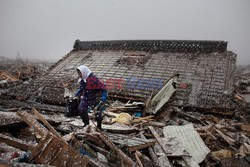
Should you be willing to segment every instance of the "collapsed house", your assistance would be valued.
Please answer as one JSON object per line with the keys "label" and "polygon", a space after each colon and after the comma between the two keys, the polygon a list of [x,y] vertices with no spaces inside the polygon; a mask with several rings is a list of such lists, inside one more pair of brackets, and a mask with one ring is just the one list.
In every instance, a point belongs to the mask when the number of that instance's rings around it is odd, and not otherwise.
{"label": "collapsed house", "polygon": [[[177,73],[180,74],[178,82],[185,86],[181,89],[177,90],[175,104],[181,106],[189,106],[202,108],[223,107],[229,107],[227,103],[229,96],[233,94],[234,73],[236,62],[236,56],[233,52],[227,51],[227,42],[219,41],[166,41],[162,40],[150,41],[111,41],[81,42],[77,40],[72,51],[52,66],[44,76],[36,80],[34,84],[27,86],[27,89],[20,89],[14,93],[27,96],[27,98],[34,96],[42,102],[53,104],[59,104],[64,103],[64,91],[63,82],[68,82],[77,77],[76,68],[81,65],[86,65],[98,76],[106,83],[113,82],[114,86],[109,89],[109,96],[118,99],[127,99],[144,100],[153,92],[157,92],[168,80],[172,76]],[[76,83],[75,87],[79,86]]]}
{"label": "collapsed house", "polygon": [[[73,50],[55,64],[44,74],[33,82],[17,86],[5,93],[0,102],[2,118],[6,118],[1,126],[11,130],[10,125],[19,125],[24,122],[34,129],[33,138],[37,143],[24,148],[21,142],[17,142],[14,134],[0,136],[0,141],[25,151],[31,150],[31,155],[28,160],[29,163],[56,165],[60,164],[60,156],[66,166],[74,166],[70,163],[74,159],[69,155],[69,151],[79,160],[80,164],[75,164],[75,166],[85,165],[98,166],[193,166],[212,166],[216,165],[223,166],[234,165],[248,166],[250,149],[249,125],[244,116],[243,102],[235,97],[234,79],[236,64],[236,54],[227,50],[227,42],[221,41],[179,41],[157,40],[121,41],[80,41],[76,39]],[[83,129],[80,118],[67,118],[63,117],[66,93],[75,91],[78,86],[76,68],[81,65],[86,65],[100,78],[106,83],[111,104],[107,109],[103,128],[106,132],[100,132],[94,129],[96,123],[91,121],[91,125]],[[38,117],[42,123],[37,122],[33,115]],[[18,115],[8,113],[13,110]],[[157,110],[148,109],[156,106]],[[51,115],[58,117],[52,119]],[[3,134],[8,133],[2,129]],[[90,113],[91,119],[94,114]],[[64,151],[67,157],[63,156]],[[26,131],[26,135],[31,133]],[[58,146],[53,146],[54,142]],[[51,154],[49,150],[54,150]],[[158,104],[153,103],[156,100]]]}

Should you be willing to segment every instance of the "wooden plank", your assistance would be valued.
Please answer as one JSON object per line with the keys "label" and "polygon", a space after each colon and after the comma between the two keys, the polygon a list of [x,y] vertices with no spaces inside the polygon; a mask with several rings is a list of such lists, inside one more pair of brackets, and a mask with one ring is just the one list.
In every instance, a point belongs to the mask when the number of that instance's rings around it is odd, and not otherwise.
{"label": "wooden plank", "polygon": [[133,120],[132,123],[137,123],[143,120],[148,120],[153,118],[155,116],[148,116],[139,118]]}
{"label": "wooden plank", "polygon": [[[200,132],[199,133],[200,135],[205,135],[210,137],[214,140],[217,140],[217,136],[216,138],[210,131],[214,130],[213,129],[213,126],[212,125],[210,126],[210,125],[205,127],[201,127],[198,129],[195,130]],[[204,134],[202,132],[202,131],[206,133]]]}
{"label": "wooden plank", "polygon": [[226,141],[229,145],[234,145],[235,142],[236,141],[227,136],[218,129],[214,130]]}
{"label": "wooden plank", "polygon": [[[150,156],[154,163],[158,164],[160,167],[164,167],[165,166],[161,164],[159,160],[157,155],[155,153],[152,147],[148,147],[148,151]],[[142,139],[146,139],[146,137],[142,134],[144,133],[140,133],[140,135]]]}
{"label": "wooden plank", "polygon": [[138,150],[152,146],[155,144],[155,140],[150,139],[150,140],[134,137],[127,136],[119,134],[115,134],[107,133],[106,135],[116,144],[118,144],[124,146],[128,148],[128,151],[132,152]]}
{"label": "wooden plank", "polygon": [[153,92],[151,92],[151,93],[145,101],[144,104],[145,104],[142,114],[143,112],[143,117],[146,112],[146,110],[147,110],[153,95]]}
{"label": "wooden plank", "polygon": [[6,143],[8,145],[22,150],[27,151],[33,148],[34,146],[28,144],[23,142],[23,141],[20,140],[15,138],[12,138],[8,136],[1,134],[0,135],[0,142]]}
{"label": "wooden plank", "polygon": [[107,131],[110,132],[117,133],[121,133],[125,134],[135,132],[138,130],[137,128],[124,125],[118,125],[120,126],[116,125],[102,125],[102,129]]}
{"label": "wooden plank", "polygon": [[101,146],[105,146],[103,142],[101,142],[103,141],[99,139],[101,138],[99,138],[97,133],[84,133],[86,132],[80,133],[81,132],[77,133],[74,135],[80,138],[82,137],[84,140],[91,141],[95,143],[97,145]]}
{"label": "wooden plank", "polygon": [[139,157],[137,152],[134,153],[134,154],[137,162],[139,166],[139,167],[143,167],[143,165]]}
{"label": "wooden plank", "polygon": [[198,122],[205,126],[206,124],[201,120],[187,113],[177,110],[174,111],[181,115],[189,118],[193,121],[196,122]]}
{"label": "wooden plank", "polygon": [[150,122],[145,122],[145,124],[143,125],[148,126],[152,126],[161,128],[165,126],[166,126],[165,123],[158,122],[152,121],[148,121]]}
{"label": "wooden plank", "polygon": [[29,114],[26,112],[21,112],[19,111],[15,113],[25,122],[30,126],[34,128],[39,134],[39,135],[43,136],[47,134],[49,131],[41,124],[30,114]]}
{"label": "wooden plank", "polygon": [[43,150],[48,143],[52,140],[52,136],[51,135],[48,135],[44,136],[42,140],[35,146],[37,147],[35,147],[31,150],[32,154],[30,158],[29,156],[29,161],[27,162],[30,162],[40,154],[41,150]]}
{"label": "wooden plank", "polygon": [[45,125],[52,133],[53,134],[60,139],[65,142],[57,131],[51,126],[39,112],[34,108],[32,108],[33,113],[40,119],[38,120],[41,120]]}
{"label": "wooden plank", "polygon": [[16,114],[15,112],[0,112],[0,128],[2,129],[8,127],[10,127],[14,125],[21,125],[21,123],[25,124]]}
{"label": "wooden plank", "polygon": [[143,166],[148,167],[149,165],[149,167],[153,166],[162,167],[152,161],[149,157],[145,155],[138,151],[136,151],[137,154],[141,161],[143,165]]}
{"label": "wooden plank", "polygon": [[142,149],[152,146],[156,143],[152,142],[147,142],[147,143],[139,145],[133,146],[129,146],[128,149],[129,152],[132,152]]}
{"label": "wooden plank", "polygon": [[[13,100],[8,100],[0,99],[0,105],[1,105],[5,106],[5,108],[13,108],[13,107],[25,109],[32,109],[32,107],[36,108],[37,109],[46,111],[55,113],[56,112],[64,113],[65,109],[65,107],[53,105],[43,104],[35,102],[29,101],[21,101],[15,100],[11,99]],[[13,96],[16,96],[16,94],[13,94]]]}
{"label": "wooden plank", "polygon": [[36,163],[49,165],[56,166],[67,166],[65,167],[75,166],[77,167],[86,166],[89,162],[88,158],[83,156],[78,152],[67,144],[63,142],[57,137],[50,133],[47,133],[47,134],[38,144],[35,148],[31,150],[32,154],[32,157],[30,157],[29,161],[34,160]]}
{"label": "wooden plank", "polygon": [[13,82],[19,81],[20,80],[8,72],[6,71],[0,71],[0,76],[4,78]]}
{"label": "wooden plank", "polygon": [[[161,147],[165,154],[167,155],[168,153],[167,149],[166,149],[162,143],[163,143],[162,139],[160,137],[157,133],[152,126],[150,126],[148,127],[151,132],[154,136],[158,143]],[[167,157],[166,155],[166,164],[168,167],[171,167],[171,164],[168,158]]]}
{"label": "wooden plank", "polygon": [[110,153],[111,155],[111,153],[103,148],[97,146],[87,141],[85,141],[88,145],[94,148],[94,149],[107,157]]}
{"label": "wooden plank", "polygon": [[101,134],[99,134],[100,139],[109,147],[110,147],[111,150],[113,150],[124,164],[126,166],[130,167],[135,166],[135,162],[123,152],[118,148],[115,145],[110,139]]}
{"label": "wooden plank", "polygon": [[241,128],[242,130],[248,133],[250,133],[250,125],[242,125]]}

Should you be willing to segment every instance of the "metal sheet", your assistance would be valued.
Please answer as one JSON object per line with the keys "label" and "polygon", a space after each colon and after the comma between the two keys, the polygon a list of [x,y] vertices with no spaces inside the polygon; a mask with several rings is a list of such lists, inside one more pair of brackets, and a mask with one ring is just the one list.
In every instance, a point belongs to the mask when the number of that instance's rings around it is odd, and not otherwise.
{"label": "metal sheet", "polygon": [[202,162],[210,151],[208,147],[206,146],[196,130],[194,128],[192,124],[186,124],[188,125],[180,126],[168,126],[164,127],[163,131],[164,137],[176,137],[183,145],[186,151],[191,155],[194,160],[198,163]]}
{"label": "metal sheet", "polygon": [[176,87],[173,86],[177,81],[179,75],[175,75],[171,78],[170,78],[166,85],[153,97],[150,103],[146,112],[149,113],[153,113],[153,114],[157,113],[158,109],[159,111],[163,105],[167,103],[170,98],[176,90]]}

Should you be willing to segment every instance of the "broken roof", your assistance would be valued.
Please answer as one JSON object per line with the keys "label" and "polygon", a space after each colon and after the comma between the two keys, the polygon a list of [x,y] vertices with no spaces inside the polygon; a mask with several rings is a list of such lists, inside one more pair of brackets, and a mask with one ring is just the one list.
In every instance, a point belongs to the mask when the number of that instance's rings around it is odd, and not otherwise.
{"label": "broken roof", "polygon": [[[89,41],[83,42],[76,40],[73,50],[51,67],[47,73],[42,77],[36,80],[33,85],[26,85],[26,87],[14,91],[19,95],[30,97],[40,98],[41,102],[59,104],[64,102],[63,94],[64,90],[62,81],[66,82],[77,77],[76,68],[83,64],[87,66],[100,78],[107,82],[114,82],[114,89],[108,89],[109,96],[118,98],[129,99],[133,98],[142,100],[149,96],[151,92],[157,92],[168,80],[173,74],[178,73],[180,74],[178,81],[181,85],[176,94],[175,104],[183,106],[189,106],[205,108],[218,107],[227,107],[229,104],[227,102],[233,92],[234,74],[236,62],[236,54],[227,50],[227,42],[221,41],[182,41],[152,40],[130,41]],[[79,87],[76,83],[75,87]]]}

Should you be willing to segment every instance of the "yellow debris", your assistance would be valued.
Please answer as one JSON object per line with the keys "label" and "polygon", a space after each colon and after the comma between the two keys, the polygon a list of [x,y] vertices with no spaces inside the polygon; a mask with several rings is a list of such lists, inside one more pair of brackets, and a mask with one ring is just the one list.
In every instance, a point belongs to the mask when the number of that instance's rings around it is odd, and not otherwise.
{"label": "yellow debris", "polygon": [[113,122],[124,124],[130,124],[133,118],[130,114],[126,113],[119,113],[121,114],[117,115],[117,117],[112,119],[112,123]]}

